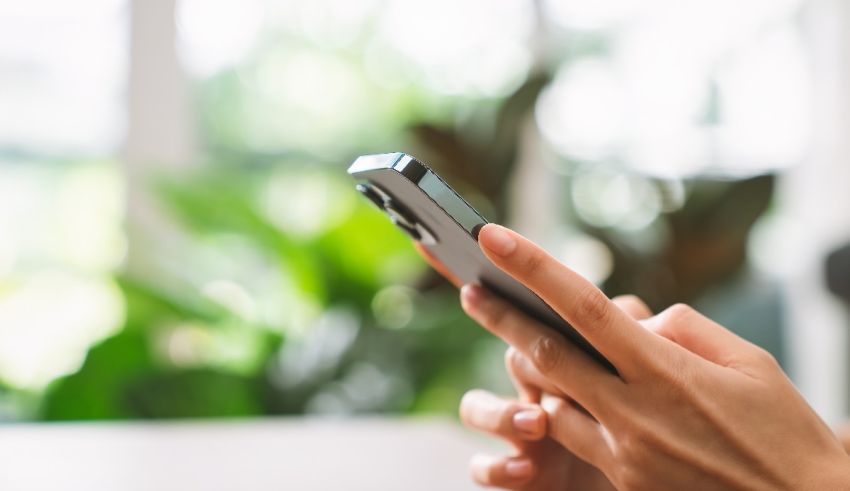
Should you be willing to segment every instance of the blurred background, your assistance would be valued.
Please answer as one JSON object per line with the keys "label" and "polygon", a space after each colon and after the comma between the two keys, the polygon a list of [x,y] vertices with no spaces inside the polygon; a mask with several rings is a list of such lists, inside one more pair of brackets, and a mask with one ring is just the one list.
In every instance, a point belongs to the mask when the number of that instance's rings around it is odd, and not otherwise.
{"label": "blurred background", "polygon": [[657,310],[684,301],[774,353],[815,408],[832,424],[843,419],[848,407],[847,312],[840,295],[850,273],[842,255],[826,258],[850,239],[850,38],[850,6],[840,0],[594,0],[81,0],[0,2],[0,421],[153,419],[310,414],[413,413],[454,414],[462,393],[475,385],[509,393],[502,366],[503,346],[464,318],[454,290],[420,261],[407,239],[355,192],[344,170],[358,154],[406,150],[431,165],[489,219],[514,226],[612,294],[637,293]]}

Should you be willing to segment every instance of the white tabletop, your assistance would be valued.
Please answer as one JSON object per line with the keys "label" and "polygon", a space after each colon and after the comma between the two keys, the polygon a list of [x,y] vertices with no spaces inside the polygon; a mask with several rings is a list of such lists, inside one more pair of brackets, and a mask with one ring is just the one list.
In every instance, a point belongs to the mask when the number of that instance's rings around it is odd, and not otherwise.
{"label": "white tabletop", "polygon": [[32,490],[252,490],[462,490],[479,489],[468,480],[467,461],[472,454],[487,447],[482,439],[446,420],[374,419],[335,420],[304,419],[274,419],[227,422],[34,424],[0,426],[0,487],[3,491]]}

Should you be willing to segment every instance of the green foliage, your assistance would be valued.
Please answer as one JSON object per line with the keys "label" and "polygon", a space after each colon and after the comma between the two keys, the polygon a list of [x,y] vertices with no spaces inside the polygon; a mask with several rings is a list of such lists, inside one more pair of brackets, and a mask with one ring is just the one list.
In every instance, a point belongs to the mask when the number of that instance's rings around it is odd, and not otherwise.
{"label": "green foliage", "polygon": [[44,399],[41,417],[46,420],[105,419],[122,419],[136,416],[126,397],[126,388],[150,374],[155,368],[147,346],[147,339],[142,331],[126,330],[90,349],[84,365],[78,372],[55,382]]}
{"label": "green foliage", "polygon": [[258,388],[260,381],[255,377],[246,377],[209,369],[171,370],[160,366],[153,358],[147,338],[142,331],[128,329],[91,349],[84,365],[78,372],[56,382],[44,400],[41,417],[46,420],[74,420],[246,416],[262,413]]}
{"label": "green foliage", "polygon": [[[419,154],[459,184],[491,218],[504,217],[507,180],[517,153],[521,125],[550,77],[539,73],[507,98],[478,99],[443,95],[415,82],[391,89],[368,72],[360,51],[314,45],[287,31],[268,37],[244,65],[217,74],[195,86],[199,121],[211,163],[183,179],[158,181],[154,187],[172,218],[185,229],[188,245],[168,259],[174,270],[152,280],[123,275],[119,280],[126,306],[127,320],[119,333],[93,348],[79,371],[52,384],[43,403],[41,416],[47,419],[88,419],[200,417],[317,412],[454,411],[460,396],[469,387],[492,379],[489,354],[503,349],[461,312],[454,290],[426,269],[406,237],[354,190],[342,167],[360,153],[404,149]],[[316,93],[319,80],[333,84],[334,94]],[[254,83],[260,79],[281,81],[281,87]],[[224,288],[210,294],[210,282]]]}
{"label": "green foliage", "polygon": [[[124,274],[118,278],[126,306],[126,321],[119,332],[92,348],[80,370],[51,384],[42,402],[39,416],[46,420],[221,417],[273,414],[454,411],[462,393],[473,386],[498,386],[502,346],[461,312],[455,292],[426,268],[405,236],[354,191],[342,167],[359,153],[404,149],[428,162],[491,220],[507,217],[509,182],[520,148],[520,136],[528,117],[551,78],[546,69],[533,74],[512,93],[503,98],[475,99],[439,95],[415,84],[389,90],[368,76],[359,57],[346,50],[320,49],[286,38],[272,40],[242,67],[225,71],[198,85],[199,121],[212,162],[182,179],[163,180],[154,186],[165,209],[186,234],[186,248],[175,248],[168,262],[175,269],[151,281]],[[575,216],[576,228],[599,239],[613,253],[613,271],[605,286],[610,293],[637,292],[658,308],[679,300],[689,301],[738,272],[744,263],[748,231],[770,202],[774,183],[770,176],[744,181],[689,183],[682,209],[662,212],[644,231],[652,240],[636,240],[614,227],[596,226]],[[338,84],[346,104],[322,105],[324,93],[306,102],[296,93],[252,85],[252,72],[278,70],[281,80],[310,84],[322,75]],[[565,59],[608,49],[603,38],[582,38],[561,56]],[[584,171],[578,164],[564,180],[564,190]],[[286,72],[297,66],[309,66],[311,74]],[[563,202],[568,209],[571,197],[565,190]]]}
{"label": "green foliage", "polygon": [[[119,279],[127,307],[127,321],[121,332],[92,348],[80,371],[54,382],[43,402],[40,416],[47,420],[202,417],[221,417],[263,414],[297,414],[309,411],[344,411],[449,410],[474,380],[473,346],[486,335],[461,313],[454,294],[421,295],[412,287],[425,269],[406,236],[397,231],[384,216],[354,193],[349,183],[332,169],[319,174],[321,180],[345,182],[335,200],[348,205],[341,219],[330,222],[305,235],[281,227],[257,199],[277,169],[244,173],[235,168],[218,167],[181,181],[164,182],[159,186],[163,201],[196,240],[207,241],[215,247],[217,236],[239,236],[267,261],[269,273],[288,286],[294,294],[277,299],[284,309],[306,302],[329,314],[316,314],[306,327],[287,323],[271,324],[262,318],[247,318],[204,296],[198,287],[190,284],[152,285],[127,276]],[[180,336],[200,339],[201,359],[181,360],[170,351]],[[388,288],[403,288],[395,293],[407,310],[382,314],[376,310],[376,295]],[[239,353],[236,362],[210,355],[217,347]],[[362,385],[378,387],[367,399],[351,395]],[[339,325],[325,317],[338,312]],[[397,308],[393,303],[380,308]]]}

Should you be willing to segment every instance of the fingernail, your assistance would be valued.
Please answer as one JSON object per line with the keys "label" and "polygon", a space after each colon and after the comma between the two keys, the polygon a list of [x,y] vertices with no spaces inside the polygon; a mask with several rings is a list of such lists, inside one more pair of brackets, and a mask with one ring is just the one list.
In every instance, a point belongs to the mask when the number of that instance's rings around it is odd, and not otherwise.
{"label": "fingernail", "polygon": [[513,419],[513,426],[520,432],[530,436],[538,436],[542,431],[542,411],[535,409],[525,409],[514,414]]}
{"label": "fingernail", "polygon": [[516,241],[508,231],[503,227],[496,225],[489,225],[484,228],[479,236],[480,243],[487,249],[500,256],[507,256],[515,250],[517,245]]}
{"label": "fingernail", "polygon": [[507,474],[514,478],[519,478],[528,477],[532,471],[532,464],[530,460],[524,459],[520,459],[516,460],[511,460],[506,463],[505,468]]}

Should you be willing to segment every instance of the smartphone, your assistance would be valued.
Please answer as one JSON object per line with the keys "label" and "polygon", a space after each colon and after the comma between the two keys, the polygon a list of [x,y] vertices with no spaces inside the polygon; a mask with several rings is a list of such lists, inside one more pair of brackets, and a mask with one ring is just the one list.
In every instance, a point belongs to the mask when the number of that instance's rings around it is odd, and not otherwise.
{"label": "smartphone", "polygon": [[608,369],[616,373],[615,368],[568,323],[537,295],[494,265],[481,251],[477,242],[478,231],[488,222],[438,175],[426,165],[404,152],[360,156],[349,167],[348,172],[357,182],[356,189],[385,213],[398,228],[425,247],[465,284],[470,283],[479,284],[505,299],[530,316],[561,333]]}

